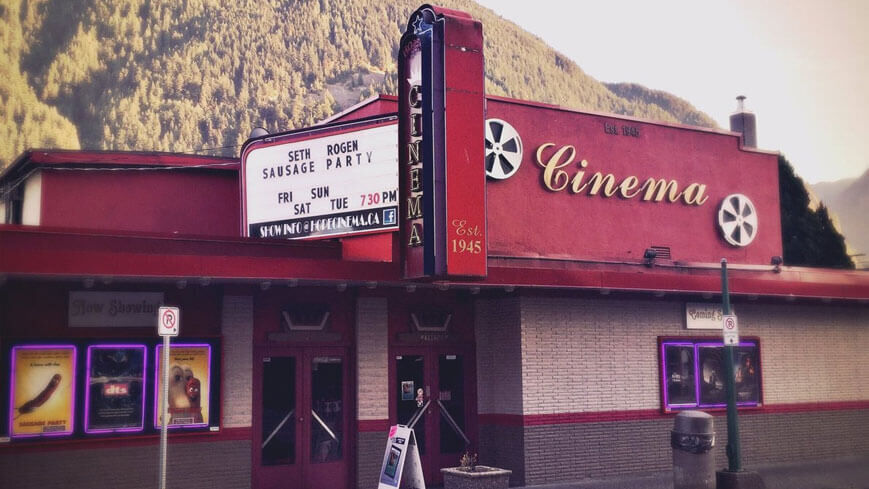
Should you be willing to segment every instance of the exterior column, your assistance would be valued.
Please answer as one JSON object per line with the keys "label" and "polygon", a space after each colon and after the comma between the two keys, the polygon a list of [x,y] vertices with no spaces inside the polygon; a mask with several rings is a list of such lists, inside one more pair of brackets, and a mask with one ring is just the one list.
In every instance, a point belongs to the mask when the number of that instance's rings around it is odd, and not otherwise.
{"label": "exterior column", "polygon": [[357,416],[358,432],[356,452],[357,474],[357,487],[361,489],[376,487],[389,425],[388,346],[388,316],[387,299],[380,297],[361,297],[357,300],[355,329],[356,333],[357,383]]}
{"label": "exterior column", "polygon": [[520,297],[493,298],[476,301],[475,322],[479,427],[479,442],[478,453],[479,463],[512,470],[510,485],[525,485],[525,446],[523,420],[522,346],[521,337]]}
{"label": "exterior column", "polygon": [[238,296],[224,295],[221,325],[223,336],[224,365],[231,367],[222,372],[225,392],[232,394],[224,396],[222,409],[223,417],[223,427],[252,427],[252,366],[253,310],[253,298],[249,296]]}

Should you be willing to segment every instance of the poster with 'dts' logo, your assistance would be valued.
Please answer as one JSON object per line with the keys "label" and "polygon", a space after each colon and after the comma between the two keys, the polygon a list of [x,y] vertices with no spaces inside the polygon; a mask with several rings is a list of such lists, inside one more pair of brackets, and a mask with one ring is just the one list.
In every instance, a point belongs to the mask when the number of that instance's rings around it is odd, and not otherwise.
{"label": "poster with 'dts' logo", "polygon": [[85,400],[85,433],[140,431],[144,430],[144,390],[146,366],[147,362],[145,345],[90,345],[87,350],[87,368]]}
{"label": "poster with 'dts' logo", "polygon": [[11,355],[10,407],[9,412],[9,432],[11,437],[61,436],[71,434],[73,430],[74,409],[76,348],[72,345],[25,345],[13,347]]}

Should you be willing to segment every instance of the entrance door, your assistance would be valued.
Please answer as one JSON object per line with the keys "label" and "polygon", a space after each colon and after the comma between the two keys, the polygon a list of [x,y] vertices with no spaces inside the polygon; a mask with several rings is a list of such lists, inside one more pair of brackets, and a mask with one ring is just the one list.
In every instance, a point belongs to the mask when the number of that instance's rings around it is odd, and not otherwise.
{"label": "entrance door", "polygon": [[394,383],[391,416],[394,422],[413,427],[419,447],[423,470],[427,484],[442,484],[440,468],[458,465],[461,455],[467,450],[473,451],[476,443],[476,431],[475,364],[472,354],[464,349],[437,348],[405,348],[397,350],[393,358]]}
{"label": "entrance door", "polygon": [[281,488],[286,489],[319,487],[346,488],[350,479],[348,458],[349,454],[347,435],[350,419],[348,405],[349,393],[347,352],[341,348],[256,348],[254,354],[255,372],[253,439],[253,485],[255,489]]}

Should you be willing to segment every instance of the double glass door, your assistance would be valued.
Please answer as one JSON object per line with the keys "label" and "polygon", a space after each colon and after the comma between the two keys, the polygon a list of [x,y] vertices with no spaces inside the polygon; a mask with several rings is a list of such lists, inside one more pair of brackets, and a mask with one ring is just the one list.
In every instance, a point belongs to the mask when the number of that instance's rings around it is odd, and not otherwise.
{"label": "double glass door", "polygon": [[475,405],[475,378],[474,359],[467,351],[445,348],[405,348],[394,351],[393,359],[394,385],[393,407],[391,411],[394,422],[412,427],[417,440],[425,478],[428,484],[438,484],[442,482],[440,468],[458,465],[461,455],[467,450],[473,451],[476,440]]}
{"label": "double glass door", "polygon": [[348,448],[347,436],[350,419],[349,410],[348,364],[346,350],[341,348],[256,348],[254,357],[255,371],[253,441],[253,480],[255,489],[328,487],[340,489],[346,487],[349,479]]}

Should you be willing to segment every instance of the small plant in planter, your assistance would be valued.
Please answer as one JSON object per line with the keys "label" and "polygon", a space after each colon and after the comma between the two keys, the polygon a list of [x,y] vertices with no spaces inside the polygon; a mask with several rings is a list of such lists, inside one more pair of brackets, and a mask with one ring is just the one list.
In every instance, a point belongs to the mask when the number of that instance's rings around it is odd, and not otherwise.
{"label": "small plant in planter", "polygon": [[509,477],[513,471],[481,465],[477,465],[478,456],[467,451],[460,458],[458,467],[445,468],[441,469],[444,479],[444,489],[506,489],[509,484]]}
{"label": "small plant in planter", "polygon": [[476,453],[472,454],[468,451],[465,452],[460,459],[460,468],[466,471],[475,471],[478,459],[477,455]]}

